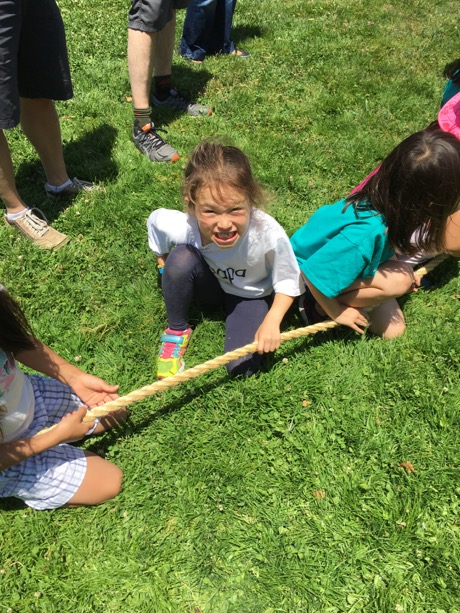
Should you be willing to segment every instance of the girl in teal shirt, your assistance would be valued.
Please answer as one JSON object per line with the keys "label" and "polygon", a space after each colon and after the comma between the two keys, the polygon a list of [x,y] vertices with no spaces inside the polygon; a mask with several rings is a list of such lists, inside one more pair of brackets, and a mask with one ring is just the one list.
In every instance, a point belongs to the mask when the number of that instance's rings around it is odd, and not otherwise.
{"label": "girl in teal shirt", "polygon": [[460,233],[446,234],[446,222],[458,210],[460,203],[460,141],[450,134],[439,130],[419,132],[408,137],[391,152],[373,176],[357,191],[335,204],[322,207],[290,239],[307,286],[307,292],[301,302],[309,324],[329,318],[362,334],[366,326],[375,334],[388,338],[399,336],[405,331],[405,320],[396,298],[418,287],[411,265],[396,260],[396,253],[410,254],[433,251],[457,253],[460,248]]}

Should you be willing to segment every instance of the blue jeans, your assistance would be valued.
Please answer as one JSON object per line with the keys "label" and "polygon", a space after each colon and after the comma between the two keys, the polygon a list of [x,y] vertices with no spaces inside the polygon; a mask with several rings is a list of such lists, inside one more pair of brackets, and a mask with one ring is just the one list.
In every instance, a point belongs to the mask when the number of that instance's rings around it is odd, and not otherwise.
{"label": "blue jeans", "polygon": [[188,59],[203,61],[206,55],[215,54],[230,54],[236,49],[231,39],[231,29],[236,0],[191,0],[188,6],[179,51],[181,55]]}

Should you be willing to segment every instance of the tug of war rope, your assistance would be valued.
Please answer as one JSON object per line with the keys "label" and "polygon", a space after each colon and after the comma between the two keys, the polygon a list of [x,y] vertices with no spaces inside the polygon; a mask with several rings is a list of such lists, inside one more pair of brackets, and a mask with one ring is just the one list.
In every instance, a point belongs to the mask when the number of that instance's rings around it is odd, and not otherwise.
{"label": "tug of war rope", "polygon": [[[253,342],[240,348],[231,351],[191,368],[133,391],[126,395],[89,410],[83,419],[84,422],[90,422],[97,418],[104,417],[110,413],[126,407],[145,398],[189,380],[226,364],[234,360],[255,352],[257,348],[257,342]],[[337,322],[329,320],[312,325],[281,333],[281,343],[335,328],[339,326]],[[429,273],[447,258],[447,254],[441,254],[431,260],[424,266],[414,271],[414,275],[420,279]],[[43,434],[56,426],[42,430],[37,434]]]}

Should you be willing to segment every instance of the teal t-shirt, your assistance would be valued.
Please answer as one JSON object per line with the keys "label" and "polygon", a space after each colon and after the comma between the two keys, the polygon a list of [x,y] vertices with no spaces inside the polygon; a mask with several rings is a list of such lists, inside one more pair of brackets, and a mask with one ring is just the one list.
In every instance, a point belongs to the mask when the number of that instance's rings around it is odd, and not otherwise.
{"label": "teal t-shirt", "polygon": [[344,199],[333,204],[320,207],[303,227],[297,230],[291,238],[291,243],[301,270],[311,283],[327,297],[333,298],[339,295],[358,278],[371,278],[375,275],[379,265],[392,257],[394,253],[387,239],[386,225],[380,214],[362,204],[357,212],[351,204],[344,210],[346,203]]}
{"label": "teal t-shirt", "polygon": [[450,79],[447,83],[443,93],[441,104],[441,108],[454,96],[459,93],[460,93],[460,83],[455,83],[452,81]]}

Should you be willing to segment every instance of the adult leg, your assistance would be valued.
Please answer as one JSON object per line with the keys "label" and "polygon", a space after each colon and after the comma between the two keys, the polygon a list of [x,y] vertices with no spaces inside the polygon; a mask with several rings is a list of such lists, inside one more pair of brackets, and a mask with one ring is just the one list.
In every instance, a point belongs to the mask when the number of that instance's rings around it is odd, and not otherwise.
{"label": "adult leg", "polygon": [[180,157],[177,151],[163,140],[155,129],[151,117],[150,94],[153,70],[158,71],[164,75],[171,75],[171,69],[174,40],[174,28],[171,28],[170,23],[175,24],[175,17],[159,31],[146,31],[139,29],[128,28],[128,68],[133,100],[134,121],[133,132],[133,140],[137,148],[152,161],[163,162],[176,162]]}
{"label": "adult leg", "polygon": [[170,330],[181,331],[185,330],[189,327],[188,320],[188,314],[192,298],[194,294],[201,302],[208,304],[219,304],[223,298],[223,292],[217,280],[211,272],[200,252],[191,245],[177,245],[168,256],[165,263],[162,283],[162,287],[168,319],[168,326]]}
{"label": "adult leg", "polygon": [[157,77],[171,75],[172,69],[172,61],[175,39],[176,15],[176,11],[173,11],[173,18],[166,24],[162,30],[158,32],[153,44],[153,65],[154,75]]}
{"label": "adult leg", "polygon": [[236,0],[219,0],[221,7],[220,9],[223,14],[221,22],[222,24],[222,35],[223,43],[221,51],[222,53],[227,54],[237,53],[236,49],[231,37],[233,18],[235,8],[236,4]]}
{"label": "adult leg", "polygon": [[81,484],[76,492],[65,506],[69,507],[87,505],[96,505],[111,499],[117,496],[121,489],[123,474],[119,467],[90,452],[85,451],[86,460],[87,466],[85,475]]}
{"label": "adult leg", "polygon": [[[226,293],[225,298],[226,313],[227,311],[226,324],[225,352],[231,351],[254,341],[255,335],[257,331],[269,310],[271,302],[271,297],[256,299],[246,299]],[[239,375],[246,376],[250,376],[259,370],[263,357],[257,352],[231,362],[226,366],[228,373],[234,376]]]}
{"label": "adult leg", "polygon": [[69,240],[67,236],[59,232],[50,226],[47,221],[37,216],[33,211],[29,210],[26,205],[17,192],[12,161],[8,145],[3,131],[0,131],[0,197],[4,202],[6,209],[6,213],[5,218],[8,224],[12,225],[18,229],[21,233],[34,242],[38,247],[46,249],[58,248],[66,244]]}
{"label": "adult leg", "polygon": [[206,55],[218,52],[220,48],[219,40],[215,22],[216,10],[219,0],[192,0],[188,6],[179,50],[182,56],[195,61],[200,62],[204,60]]}
{"label": "adult leg", "polygon": [[38,99],[20,98],[20,116],[21,126],[25,134],[36,150],[39,156],[45,172],[48,184],[55,186],[61,186],[69,180],[63,155],[60,125],[54,102],[48,99]]}
{"label": "adult leg", "polygon": [[0,196],[9,214],[15,214],[25,210],[26,206],[17,191],[16,186],[13,166],[7,141],[3,131],[0,131]]}
{"label": "adult leg", "polygon": [[151,85],[154,57],[155,40],[158,34],[157,32],[146,32],[132,29],[128,29],[128,68],[134,107],[141,109],[149,107],[150,89]]}

